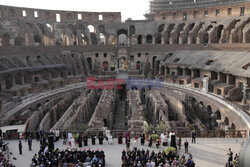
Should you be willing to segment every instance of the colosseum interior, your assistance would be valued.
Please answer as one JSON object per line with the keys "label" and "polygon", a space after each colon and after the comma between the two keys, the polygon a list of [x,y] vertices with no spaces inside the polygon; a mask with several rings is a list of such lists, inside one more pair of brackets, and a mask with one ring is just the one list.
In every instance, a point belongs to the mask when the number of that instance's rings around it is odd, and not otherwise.
{"label": "colosseum interior", "polygon": [[[186,10],[176,4],[176,10],[163,11],[157,8],[157,0],[151,5],[153,13],[146,14],[147,20],[135,20],[129,19],[124,22],[121,21],[121,12],[84,12],[36,9],[7,6],[0,6],[0,126],[23,125],[26,130],[34,131],[41,130],[58,130],[62,131],[79,130],[79,126],[89,130],[101,130],[105,129],[129,131],[133,134],[142,133],[145,123],[155,126],[162,122],[168,130],[182,131],[195,130],[206,131],[213,130],[217,131],[244,130],[248,131],[250,127],[250,113],[249,109],[250,99],[250,3],[223,4],[217,8],[213,7],[202,7],[197,9],[192,9],[192,3]],[[105,89],[101,86],[97,89],[88,89],[88,77],[95,77],[100,80],[113,79],[114,83],[119,85],[120,89]],[[143,81],[159,80],[160,89],[154,89],[144,83]],[[128,89],[128,78],[138,79],[137,84]],[[125,81],[120,83],[116,80]]]}

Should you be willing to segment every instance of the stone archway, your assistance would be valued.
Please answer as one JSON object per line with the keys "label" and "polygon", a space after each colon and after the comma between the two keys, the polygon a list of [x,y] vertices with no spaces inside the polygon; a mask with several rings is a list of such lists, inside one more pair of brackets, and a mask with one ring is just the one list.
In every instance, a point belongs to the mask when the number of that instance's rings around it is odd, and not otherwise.
{"label": "stone archway", "polygon": [[88,66],[90,71],[92,71],[92,60],[89,56],[87,59]]}
{"label": "stone archway", "polygon": [[2,46],[9,46],[10,44],[10,35],[6,33],[2,35]]}
{"label": "stone archway", "polygon": [[109,63],[106,61],[104,61],[103,64],[103,70],[105,71],[109,71]]}
{"label": "stone archway", "polygon": [[146,38],[146,44],[152,44],[153,40],[153,39],[152,35],[147,35]]}
{"label": "stone archway", "polygon": [[14,45],[17,46],[24,46],[25,44],[25,39],[22,37],[19,36],[15,38],[14,41]]}

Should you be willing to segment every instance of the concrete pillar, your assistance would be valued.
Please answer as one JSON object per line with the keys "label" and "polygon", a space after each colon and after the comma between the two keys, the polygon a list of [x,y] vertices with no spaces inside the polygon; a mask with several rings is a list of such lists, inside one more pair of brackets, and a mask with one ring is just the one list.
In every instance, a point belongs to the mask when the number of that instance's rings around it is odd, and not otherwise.
{"label": "concrete pillar", "polygon": [[12,87],[16,85],[15,77],[13,75],[12,78]]}
{"label": "concrete pillar", "polygon": [[229,74],[227,74],[226,79],[226,83],[229,84],[229,76],[230,78]]}
{"label": "concrete pillar", "polygon": [[25,33],[25,46],[29,46],[29,38],[28,33]]}
{"label": "concrete pillar", "polygon": [[22,75],[21,78],[21,85],[25,84],[24,83],[24,75]]}
{"label": "concrete pillar", "polygon": [[0,98],[0,114],[1,116],[3,111],[2,106],[3,108],[2,104],[2,100]]}
{"label": "concrete pillar", "polygon": [[244,80],[243,87],[243,91],[242,89],[243,94],[242,103],[243,105],[247,104],[247,95],[246,91],[248,86],[247,83],[247,78],[245,78]]}
{"label": "concrete pillar", "polygon": [[209,84],[208,86],[209,82],[209,78],[208,77],[204,77],[203,79],[203,83],[202,92],[207,93],[208,93],[208,88]]}
{"label": "concrete pillar", "polygon": [[183,42],[182,37],[179,37],[179,44],[183,44]]}
{"label": "concrete pillar", "polygon": [[142,36],[142,44],[146,44],[146,37],[144,36]]}
{"label": "concrete pillar", "polygon": [[161,44],[165,44],[165,41],[163,36],[161,39]]}
{"label": "concrete pillar", "polygon": [[187,44],[191,44],[191,37],[188,37],[188,39]]}
{"label": "concrete pillar", "polygon": [[231,31],[229,38],[229,43],[231,44],[233,40],[232,36],[232,32]]}
{"label": "concrete pillar", "polygon": [[167,68],[165,68],[165,75],[167,75]]}
{"label": "concrete pillar", "polygon": [[173,38],[171,36],[169,39],[169,44],[173,44]]}
{"label": "concrete pillar", "polygon": [[201,44],[201,40],[199,36],[198,35],[196,42],[196,44]]}
{"label": "concrete pillar", "polygon": [[191,77],[194,78],[194,75],[195,73],[193,69],[191,71]]}
{"label": "concrete pillar", "polygon": [[153,35],[152,40],[152,44],[155,44],[156,39],[155,38]]}

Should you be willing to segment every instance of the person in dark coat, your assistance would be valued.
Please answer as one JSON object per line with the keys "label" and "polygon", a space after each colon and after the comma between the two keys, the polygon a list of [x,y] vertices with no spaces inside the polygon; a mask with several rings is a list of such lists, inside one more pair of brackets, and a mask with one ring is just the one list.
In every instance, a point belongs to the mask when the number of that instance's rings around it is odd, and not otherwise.
{"label": "person in dark coat", "polygon": [[153,139],[150,134],[149,137],[148,147],[151,147],[153,143]]}
{"label": "person in dark coat", "polygon": [[40,139],[40,135],[38,129],[36,132],[36,138],[38,142]]}
{"label": "person in dark coat", "polygon": [[194,129],[192,132],[192,143],[196,143],[196,133]]}
{"label": "person in dark coat", "polygon": [[99,132],[98,138],[99,140],[99,144],[102,145],[103,143],[104,135],[103,137],[103,132]]}
{"label": "person in dark coat", "polygon": [[86,133],[83,138],[84,142],[84,146],[88,146],[88,137]]}
{"label": "person in dark coat", "polygon": [[179,151],[181,148],[181,137],[179,137],[178,141]]}
{"label": "person in dark coat", "polygon": [[96,135],[93,133],[91,136],[92,145],[95,145]]}
{"label": "person in dark coat", "polygon": [[140,139],[141,137],[141,145],[143,146],[145,143],[145,134],[143,134],[145,133],[141,134]]}
{"label": "person in dark coat", "polygon": [[189,144],[187,140],[184,142],[185,152],[186,153],[188,153],[188,146]]}
{"label": "person in dark coat", "polygon": [[82,140],[81,133],[78,137],[78,142],[80,149],[82,146]]}
{"label": "person in dark coat", "polygon": [[130,138],[131,140],[130,133],[128,131],[125,135],[125,137],[127,149],[129,149],[130,145]]}
{"label": "person in dark coat", "polygon": [[18,144],[19,150],[19,154],[22,155],[22,144],[20,139],[19,141],[19,146]]}
{"label": "person in dark coat", "polygon": [[2,139],[2,129],[0,129],[0,139]]}
{"label": "person in dark coat", "polygon": [[118,135],[118,144],[122,144],[122,138],[123,136],[121,131]]}
{"label": "person in dark coat", "polygon": [[32,140],[29,136],[28,141],[29,151],[32,151]]}

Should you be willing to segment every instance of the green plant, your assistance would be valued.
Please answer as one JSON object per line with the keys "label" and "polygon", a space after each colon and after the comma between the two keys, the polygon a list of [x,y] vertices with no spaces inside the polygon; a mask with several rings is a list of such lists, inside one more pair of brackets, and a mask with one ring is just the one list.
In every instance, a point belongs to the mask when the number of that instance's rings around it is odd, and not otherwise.
{"label": "green plant", "polygon": [[157,123],[156,130],[158,133],[162,133],[166,132],[166,128],[167,130],[165,123],[161,121],[158,125]]}
{"label": "green plant", "polygon": [[167,155],[168,155],[170,151],[174,154],[176,154],[176,148],[172,147],[168,147],[164,150],[166,154]]}
{"label": "green plant", "polygon": [[154,130],[154,129],[153,125],[149,124],[145,121],[144,120],[143,129],[144,127],[144,132],[147,133]]}

